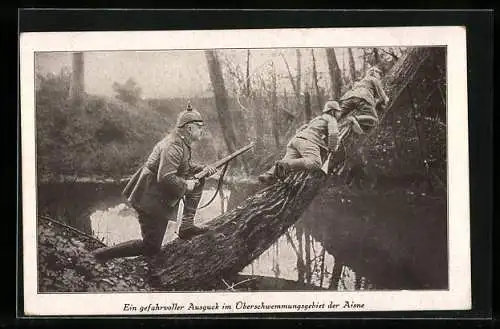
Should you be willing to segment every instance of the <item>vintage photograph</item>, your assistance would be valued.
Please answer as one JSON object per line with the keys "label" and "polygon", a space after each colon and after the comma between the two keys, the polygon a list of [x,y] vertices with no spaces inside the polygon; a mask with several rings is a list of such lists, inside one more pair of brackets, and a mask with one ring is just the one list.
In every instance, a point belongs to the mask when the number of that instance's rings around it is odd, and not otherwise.
{"label": "vintage photograph", "polygon": [[[32,83],[32,133],[25,125],[22,132],[33,134],[33,219],[25,212],[22,221],[32,221],[33,250],[31,263],[37,274],[30,273],[36,296],[126,295],[128,301],[115,306],[119,312],[172,311],[226,311],[301,311],[295,306],[286,307],[284,298],[273,308],[270,301],[240,299],[258,293],[312,293],[318,304],[301,310],[332,311],[322,300],[340,304],[337,308],[365,308],[364,301],[334,298],[339,293],[381,293],[450,291],[450,168],[449,125],[458,123],[450,103],[450,86],[450,48],[444,43],[416,44],[374,38],[371,45],[341,44],[292,46],[242,46],[242,41],[223,47],[182,47],[150,49],[98,49],[69,46],[75,49],[35,50],[32,54],[33,80],[21,84]],[[150,294],[149,300],[165,293],[169,296],[194,295],[210,300],[210,294],[233,293],[235,302],[194,303],[136,302],[134,295]]]}

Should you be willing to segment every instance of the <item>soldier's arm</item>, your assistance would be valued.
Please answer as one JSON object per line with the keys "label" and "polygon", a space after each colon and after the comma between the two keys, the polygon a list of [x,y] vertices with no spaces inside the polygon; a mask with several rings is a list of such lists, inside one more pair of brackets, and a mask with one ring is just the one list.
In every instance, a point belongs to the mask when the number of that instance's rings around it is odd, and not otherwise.
{"label": "soldier's arm", "polygon": [[389,101],[389,99],[384,90],[380,80],[378,79],[373,78],[371,80],[374,86],[377,93],[377,98],[379,98],[382,102],[383,105],[387,105]]}
{"label": "soldier's arm", "polygon": [[339,128],[337,120],[332,116],[328,114],[325,114],[324,117],[328,123],[328,147],[330,151],[335,151],[337,150],[340,143],[339,136]]}
{"label": "soldier's arm", "polygon": [[162,148],[160,155],[160,160],[158,169],[157,180],[160,185],[166,190],[173,195],[180,197],[186,193],[187,187],[186,180],[176,174],[183,157],[183,152],[182,148],[174,144],[169,144]]}

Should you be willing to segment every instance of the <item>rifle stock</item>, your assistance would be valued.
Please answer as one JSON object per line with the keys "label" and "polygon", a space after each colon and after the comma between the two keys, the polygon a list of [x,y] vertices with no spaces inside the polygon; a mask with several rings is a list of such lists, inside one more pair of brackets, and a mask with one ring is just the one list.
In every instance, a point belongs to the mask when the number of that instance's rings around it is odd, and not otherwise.
{"label": "rifle stock", "polygon": [[[252,142],[246,146],[223,158],[219,160],[212,164],[210,165],[215,168],[219,168],[238,156],[252,148],[255,144],[255,142]],[[196,174],[194,176],[195,179],[200,179],[204,178],[208,175],[208,171],[207,169],[203,169],[203,170]]]}

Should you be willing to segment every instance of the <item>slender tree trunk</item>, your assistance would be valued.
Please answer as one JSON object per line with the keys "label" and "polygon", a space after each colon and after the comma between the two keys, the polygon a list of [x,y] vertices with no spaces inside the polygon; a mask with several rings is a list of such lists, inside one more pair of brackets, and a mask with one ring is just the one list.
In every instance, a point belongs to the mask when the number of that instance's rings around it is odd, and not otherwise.
{"label": "slender tree trunk", "polygon": [[248,48],[247,52],[246,71],[246,96],[249,97],[251,92],[250,77],[250,51]]}
{"label": "slender tree trunk", "polygon": [[70,98],[72,102],[74,107],[80,107],[82,104],[83,95],[84,91],[84,52],[76,52],[72,54],[72,80],[70,88]]}
{"label": "slender tree trunk", "polygon": [[279,132],[280,131],[279,126],[279,116],[277,102],[277,95],[276,76],[276,72],[273,64],[272,77],[272,81],[271,100],[272,122],[272,129],[275,142],[277,150],[281,148]]}
{"label": "slender tree trunk", "polygon": [[322,99],[320,91],[318,84],[318,76],[317,72],[316,63],[314,52],[314,50],[311,50],[311,54],[313,65],[313,81],[316,93],[317,100],[317,104],[319,111],[321,111],[322,105]]}
{"label": "slender tree trunk", "polygon": [[363,51],[362,62],[362,66],[363,76],[366,73],[368,64],[367,53],[365,48],[363,48],[362,51]]}
{"label": "slender tree trunk", "polygon": [[[206,50],[205,54],[207,61],[210,77],[214,92],[216,107],[224,139],[229,153],[233,153],[238,148],[238,144],[236,134],[234,128],[232,116],[229,110],[227,90],[226,90],[222,72],[222,69],[216,53],[212,50]],[[248,172],[245,162],[240,159],[237,159],[245,171]]]}
{"label": "slender tree trunk", "polygon": [[278,245],[276,242],[273,246],[273,251],[274,251],[273,255],[273,259],[272,264],[273,262],[272,270],[275,278],[279,278],[280,273],[278,261],[279,257]]}
{"label": "slender tree trunk", "polygon": [[325,274],[325,264],[326,248],[324,247],[324,243],[325,239],[323,239],[323,245],[321,253],[321,258],[320,256],[321,261],[320,276],[320,287],[323,287],[324,278]]}
{"label": "slender tree trunk", "polygon": [[[169,243],[156,258],[153,268],[155,289],[179,291],[209,289],[222,280],[236,274],[267,250],[298,220],[328,179],[320,169],[293,173],[284,179],[256,192],[242,202],[236,207],[206,224],[211,231],[187,241],[176,240]],[[145,270],[145,260],[141,257],[110,262],[101,266],[100,270],[95,273],[96,265],[88,251],[96,248],[81,247],[76,256],[66,247],[55,249],[48,238],[50,227],[46,230],[38,230],[39,267],[38,271],[40,283],[49,278],[54,281],[52,291],[74,291],[75,285],[78,291],[90,291],[100,288],[104,278],[112,283],[102,289],[128,291],[143,289],[137,285],[149,277]],[[430,52],[428,48],[413,48],[391,69],[384,81],[388,95],[392,100],[387,109],[390,110],[395,101],[401,100],[400,94],[414,79],[426,76],[426,71],[422,64],[428,60]],[[74,271],[76,279],[60,275],[53,276],[53,273],[61,273],[61,268]],[[373,266],[366,271],[366,263],[352,264],[360,273],[373,270]],[[121,282],[120,275],[129,278],[120,288],[113,282]],[[61,235],[62,243],[69,244],[73,241],[69,236]],[[336,258],[334,270],[340,266],[340,256]],[[57,257],[57,262],[47,260],[51,257]],[[354,149],[348,148],[346,152],[350,155]],[[357,139],[355,146],[365,141]],[[335,254],[335,250],[328,250],[330,254]],[[87,276],[85,280],[78,279],[83,276]]]}
{"label": "slender tree trunk", "polygon": [[428,153],[427,150],[427,146],[422,138],[422,133],[421,128],[418,121],[419,121],[418,116],[419,116],[418,109],[418,104],[411,91],[411,86],[408,90],[410,95],[412,111],[412,117],[416,131],[418,147],[419,151],[420,161],[422,165],[424,173],[430,188],[434,187],[430,175],[428,166],[426,162],[426,157]]}
{"label": "slender tree trunk", "polygon": [[379,53],[378,48],[373,48],[373,65],[379,65],[380,63],[380,57]]}
{"label": "slender tree trunk", "polygon": [[334,48],[327,48],[326,51],[327,60],[329,72],[331,91],[330,95],[331,99],[336,99],[341,96],[342,84],[342,74],[340,71],[335,53]]}
{"label": "slender tree trunk", "polygon": [[254,111],[256,135],[256,142],[255,149],[258,151],[263,149],[264,147],[264,143],[263,139],[265,132],[264,117],[263,119],[262,108],[263,108],[262,101],[260,95],[254,95],[254,102],[253,100],[254,107]]}
{"label": "slender tree trunk", "polygon": [[310,230],[309,230],[306,225],[304,232],[304,236],[305,244],[304,242],[305,256],[305,273],[306,283],[311,283],[311,279],[312,275],[311,270],[311,241]]}
{"label": "slender tree trunk", "polygon": [[353,55],[352,50],[351,48],[348,48],[348,56],[349,70],[351,82],[354,83],[356,80],[356,70],[355,63]]}
{"label": "slender tree trunk", "polygon": [[311,107],[310,96],[309,92],[305,92],[304,95],[304,109],[305,117],[306,121],[310,121],[312,118],[312,112]]}
{"label": "slender tree trunk", "polygon": [[298,249],[297,257],[297,261],[298,281],[300,282],[304,282],[305,284],[305,267],[303,251],[303,233],[304,231],[302,226],[300,223],[295,225],[295,230],[296,238],[298,242],[298,244],[297,251]]}
{"label": "slender tree trunk", "polygon": [[296,82],[297,92],[299,96],[299,100],[300,99],[301,89],[301,53],[300,49],[296,49],[297,67]]}

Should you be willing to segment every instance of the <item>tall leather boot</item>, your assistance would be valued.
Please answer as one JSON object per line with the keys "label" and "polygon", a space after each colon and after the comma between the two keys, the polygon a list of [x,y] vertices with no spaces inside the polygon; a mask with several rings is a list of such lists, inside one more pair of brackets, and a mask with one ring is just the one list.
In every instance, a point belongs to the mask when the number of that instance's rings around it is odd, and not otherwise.
{"label": "tall leather boot", "polygon": [[100,262],[105,262],[111,259],[116,258],[137,256],[142,255],[143,251],[143,244],[142,240],[133,240],[125,242],[113,246],[107,247],[103,247],[96,250],[92,253],[96,260]]}
{"label": "tall leather boot", "polygon": [[192,192],[186,193],[184,201],[184,208],[181,225],[180,224],[178,235],[180,239],[185,239],[187,240],[197,235],[203,234],[208,231],[208,229],[199,227],[194,225],[194,218],[202,195],[204,183],[203,180]]}
{"label": "tall leather boot", "polygon": [[291,171],[310,170],[318,165],[312,160],[308,158],[300,158],[296,159],[291,159],[281,160],[276,163],[276,168],[275,170],[277,178],[284,179]]}

